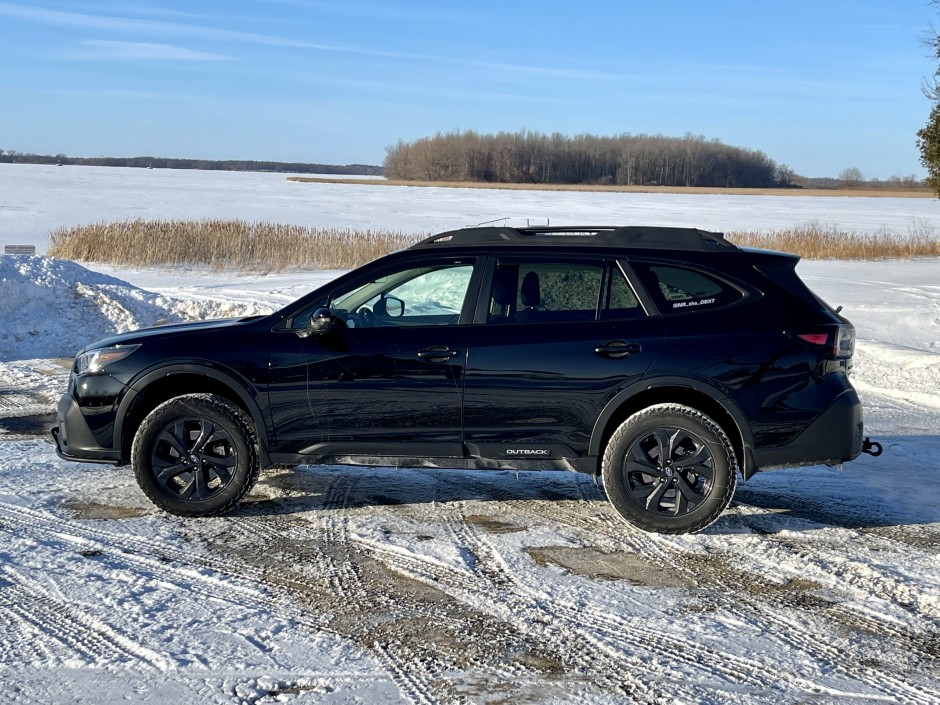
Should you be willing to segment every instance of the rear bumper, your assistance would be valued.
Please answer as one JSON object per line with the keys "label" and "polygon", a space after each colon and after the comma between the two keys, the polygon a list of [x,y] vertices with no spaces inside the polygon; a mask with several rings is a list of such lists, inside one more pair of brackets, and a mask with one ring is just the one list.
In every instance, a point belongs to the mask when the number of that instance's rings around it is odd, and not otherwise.
{"label": "rear bumper", "polygon": [[852,387],[842,392],[835,401],[792,441],[784,446],[755,450],[755,458],[758,469],[812,465],[835,465],[853,460],[861,454],[864,434],[862,405],[856,392]]}

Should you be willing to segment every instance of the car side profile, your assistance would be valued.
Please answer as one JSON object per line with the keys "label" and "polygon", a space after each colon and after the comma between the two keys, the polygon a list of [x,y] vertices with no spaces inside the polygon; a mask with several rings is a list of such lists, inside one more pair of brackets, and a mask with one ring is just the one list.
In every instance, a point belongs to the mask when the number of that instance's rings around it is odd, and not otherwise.
{"label": "car side profile", "polygon": [[798,256],[736,247],[720,234],[685,228],[623,227],[532,228],[482,227],[445,232],[347,273],[271,315],[149,328],[92,343],[77,355],[53,434],[60,457],[72,460],[132,465],[140,488],[162,510],[184,516],[216,515],[230,510],[248,493],[263,467],[326,463],[474,468],[569,469],[601,476],[611,504],[626,521],[643,530],[670,533],[698,531],[712,523],[730,502],[738,475],[746,480],[763,468],[843,463],[876,446],[864,439],[861,403],[849,380],[855,337],[853,325],[807,289],[795,271]]}

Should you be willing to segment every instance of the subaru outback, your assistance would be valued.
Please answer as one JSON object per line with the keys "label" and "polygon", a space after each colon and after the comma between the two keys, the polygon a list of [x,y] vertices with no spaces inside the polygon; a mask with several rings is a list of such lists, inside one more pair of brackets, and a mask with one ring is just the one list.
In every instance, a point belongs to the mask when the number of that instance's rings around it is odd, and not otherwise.
{"label": "subaru outback", "polygon": [[271,315],[164,326],[120,335],[88,345],[77,355],[53,434],[61,458],[132,466],[141,490],[162,510],[184,516],[218,515],[231,509],[249,492],[262,469],[273,465],[340,464],[573,470],[601,477],[612,507],[629,523],[648,532],[694,532],[711,524],[729,504],[737,481],[770,467],[844,463],[875,446],[863,438],[862,405],[849,380],[855,339],[854,327],[808,289],[795,272],[798,256],[735,246],[720,234],[685,228],[627,227],[530,228],[480,227],[441,233],[347,273]]}

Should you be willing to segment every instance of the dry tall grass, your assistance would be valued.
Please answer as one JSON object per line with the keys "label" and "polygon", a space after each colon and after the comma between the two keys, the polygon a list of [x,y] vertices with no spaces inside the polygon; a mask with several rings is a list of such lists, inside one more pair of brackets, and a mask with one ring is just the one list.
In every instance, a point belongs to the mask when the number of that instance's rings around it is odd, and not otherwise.
{"label": "dry tall grass", "polygon": [[233,269],[263,271],[278,271],[286,268],[351,269],[390,252],[407,247],[425,236],[378,230],[354,230],[346,228],[319,229],[265,222],[250,223],[236,220],[158,221],[137,219],[126,221],[60,228],[52,232],[47,255],[69,259],[135,266],[186,265],[206,265],[216,269]]}
{"label": "dry tall grass", "polygon": [[740,246],[775,250],[794,253],[806,259],[834,259],[857,260],[908,259],[919,257],[940,257],[940,240],[932,231],[925,229],[902,236],[886,232],[863,234],[843,230],[837,227],[810,224],[789,230],[762,232],[728,232],[726,238]]}
{"label": "dry tall grass", "polygon": [[[386,231],[333,228],[317,229],[263,222],[207,220],[197,221],[161,221],[133,220],[113,223],[103,223],[58,229],[52,233],[47,255],[69,259],[134,266],[173,266],[202,265],[214,268],[259,271],[277,271],[285,269],[351,269],[390,252],[406,247],[432,233],[418,235]],[[783,231],[728,233],[727,238],[738,245],[791,252],[807,259],[874,260],[892,258],[940,257],[940,241],[934,233],[926,230],[901,236],[888,233],[862,234],[813,224]]]}

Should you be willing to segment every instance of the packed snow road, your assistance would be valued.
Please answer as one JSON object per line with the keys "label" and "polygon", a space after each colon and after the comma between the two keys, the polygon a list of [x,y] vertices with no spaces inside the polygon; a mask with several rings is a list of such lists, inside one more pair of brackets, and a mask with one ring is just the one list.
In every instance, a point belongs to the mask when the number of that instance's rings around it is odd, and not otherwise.
{"label": "packed snow road", "polygon": [[[315,702],[768,702],[880,700],[903,703],[940,702],[940,531],[936,509],[912,508],[879,491],[884,468],[864,459],[851,470],[816,469],[767,474],[744,486],[730,512],[706,533],[688,538],[644,535],[621,524],[590,479],[570,474],[320,468],[267,472],[247,504],[225,518],[194,521],[162,516],[144,500],[126,469],[59,462],[45,439],[3,441],[4,488],[0,496],[0,625],[0,674],[7,702],[65,702],[76,696],[112,703],[130,695],[142,702],[274,702],[290,696]],[[892,472],[935,461],[940,444],[922,439],[913,455],[893,447]],[[937,496],[937,481],[919,487]]]}
{"label": "packed snow road", "polygon": [[[0,677],[4,703],[132,702],[255,703],[292,701],[326,703],[671,703],[940,702],[940,296],[934,262],[880,267],[875,278],[865,266],[835,263],[800,265],[807,282],[856,322],[860,339],[853,376],[865,403],[867,431],[886,446],[882,458],[863,457],[842,469],[817,467],[763,473],[740,486],[733,505],[714,526],[700,535],[672,537],[643,534],[620,522],[591,478],[573,474],[320,467],[266,471],[248,501],[226,517],[190,521],[161,514],[143,497],[127,468],[69,463],[57,459],[45,432],[70,362],[41,340],[47,328],[57,344],[74,345],[75,326],[31,325],[40,313],[19,318],[6,350],[29,349],[35,359],[0,356]],[[180,290],[160,294],[177,298],[162,304],[103,280],[93,294],[122,320],[159,314],[150,304],[179,313]],[[272,277],[261,285],[290,288]]]}

